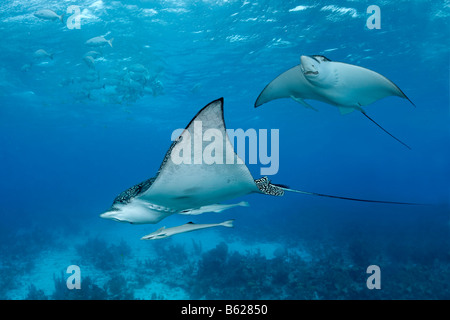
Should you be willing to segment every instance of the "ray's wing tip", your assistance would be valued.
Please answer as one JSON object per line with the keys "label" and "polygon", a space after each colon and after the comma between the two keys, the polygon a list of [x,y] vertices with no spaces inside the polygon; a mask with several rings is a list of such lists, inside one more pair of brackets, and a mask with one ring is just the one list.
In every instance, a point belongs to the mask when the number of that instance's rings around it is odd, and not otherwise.
{"label": "ray's wing tip", "polygon": [[260,101],[263,94],[265,90],[264,88],[260,93],[256,99],[254,103],[254,108],[256,108],[262,105],[263,104],[265,103]]}
{"label": "ray's wing tip", "polygon": [[410,102],[413,107],[415,108],[417,107],[413,101],[402,91],[400,90],[402,95],[399,97],[401,97],[405,99]]}
{"label": "ray's wing tip", "polygon": [[418,108],[417,107],[413,101],[406,96],[406,99],[411,103],[414,108]]}
{"label": "ray's wing tip", "polygon": [[225,98],[221,97],[217,99],[208,104],[207,106],[212,105],[214,105],[218,103],[222,109],[223,110],[224,103],[224,99]]}
{"label": "ray's wing tip", "polygon": [[263,104],[265,103],[262,103],[258,100],[260,100],[260,97],[258,97],[254,104],[254,108],[256,108],[262,105]]}
{"label": "ray's wing tip", "polygon": [[224,102],[224,98],[222,97],[219,98],[214,100],[208,103],[205,107],[216,104],[217,103],[221,103],[219,104],[223,106]]}

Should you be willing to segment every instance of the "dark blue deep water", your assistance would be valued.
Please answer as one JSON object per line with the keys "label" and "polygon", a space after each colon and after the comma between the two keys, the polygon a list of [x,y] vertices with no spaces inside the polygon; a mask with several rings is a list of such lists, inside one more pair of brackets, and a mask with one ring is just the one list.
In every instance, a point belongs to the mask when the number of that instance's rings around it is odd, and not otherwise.
{"label": "dark blue deep water", "polygon": [[[0,12],[0,299],[450,299],[450,119],[449,114],[450,1],[364,1],[120,0],[43,1],[3,0]],[[357,198],[429,204],[416,206],[365,203],[288,193],[283,198],[255,194],[230,201],[248,201],[251,206],[195,216],[172,215],[156,225],[129,225],[99,218],[121,191],[155,175],[170,144],[172,130],[185,127],[203,105],[224,96],[224,115],[228,128],[279,129],[279,171],[269,179],[296,189]],[[309,99],[318,112],[306,108],[291,99],[278,99],[255,109],[254,102],[267,83],[282,72],[298,64],[301,55],[315,54],[377,71],[395,82],[417,106],[397,97],[387,97],[364,108],[371,117],[413,148],[409,151],[357,112],[342,116],[336,107]],[[191,221],[199,223],[220,222],[234,218],[234,228],[212,228],[156,241],[140,241],[141,237],[163,226],[171,227]],[[373,4],[380,6],[381,29],[368,29],[366,9]],[[70,265],[80,266],[81,289],[68,290],[66,282]],[[368,265],[379,266],[381,289],[369,289],[366,284]],[[91,49],[84,42],[96,36],[115,39],[111,45]],[[33,13],[46,8],[64,16],[62,21],[37,18]],[[72,13],[64,13],[71,4],[80,9],[80,29],[70,28]],[[248,165],[254,177],[259,179],[262,163]],[[99,53],[92,61],[84,55],[93,50]]]}

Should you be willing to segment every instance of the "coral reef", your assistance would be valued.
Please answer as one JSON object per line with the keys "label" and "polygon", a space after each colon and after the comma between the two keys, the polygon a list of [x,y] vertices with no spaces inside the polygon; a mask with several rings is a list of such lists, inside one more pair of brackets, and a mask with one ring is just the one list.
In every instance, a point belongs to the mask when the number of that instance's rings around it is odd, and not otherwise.
{"label": "coral reef", "polygon": [[107,244],[105,240],[96,238],[92,238],[87,240],[84,244],[76,246],[76,249],[80,258],[80,263],[88,263],[93,265],[97,268],[103,270],[117,270],[124,266],[124,262],[126,258],[130,257],[131,253],[131,248],[123,239],[118,245],[114,244]]}
{"label": "coral reef", "polygon": [[31,284],[28,288],[28,293],[25,299],[28,300],[48,300],[48,297],[45,295],[43,290],[39,289],[36,288],[35,285]]}
{"label": "coral reef", "polygon": [[[63,275],[58,276],[54,276],[54,281],[55,289],[50,299],[59,300],[128,300],[133,299],[133,294],[128,286],[127,279],[122,275],[116,273],[110,274],[110,279],[104,284],[103,288],[99,287],[89,276],[83,278],[81,284],[81,289],[75,289],[69,290],[66,285],[66,281]],[[36,293],[36,289],[31,287],[27,298],[34,299],[37,297],[43,297],[43,293],[41,292]]]}
{"label": "coral reef", "polygon": [[300,262],[297,256],[293,256],[287,257],[287,250],[282,256],[279,251],[274,259],[268,259],[258,251],[244,254],[233,252],[229,253],[227,244],[222,242],[213,249],[204,253],[198,263],[198,267],[196,271],[189,279],[189,285],[191,297],[195,299],[203,298],[208,299],[281,299],[285,296],[284,290],[286,285],[288,285],[290,280],[290,274],[297,269]]}
{"label": "coral reef", "polygon": [[[269,253],[262,244],[254,243],[249,247],[231,242],[220,242],[206,250],[202,247],[207,243],[200,240],[178,242],[172,239],[145,243],[141,248],[132,250],[127,242],[110,243],[100,238],[90,238],[74,246],[70,254],[70,259],[88,273],[82,273],[81,290],[68,290],[66,283],[67,275],[64,270],[57,271],[53,278],[53,292],[44,290],[36,283],[26,283],[26,275],[36,268],[36,257],[43,252],[52,255],[56,246],[51,235],[42,237],[42,231],[36,230],[40,235],[26,235],[37,242],[28,243],[21,234],[4,232],[2,238],[0,257],[0,298],[9,299],[8,291],[24,288],[23,298],[33,300],[57,299],[66,300],[172,299],[176,297],[184,299],[409,299],[447,299],[450,295],[450,286],[447,281],[450,277],[450,254],[448,241],[436,241],[443,238],[443,234],[437,234],[435,239],[427,239],[425,244],[400,242],[395,238],[385,240],[356,233],[351,237],[347,235],[341,239],[335,235],[329,239],[305,239],[301,242],[277,240]],[[372,264],[378,264],[382,271],[382,290],[369,290],[366,285],[368,275],[365,268]]]}
{"label": "coral reef", "polygon": [[[41,228],[34,227],[26,231],[19,230],[14,232],[7,228],[0,229],[0,299],[7,299],[8,291],[19,288],[19,278],[34,268],[36,259],[43,250],[46,250],[56,245],[54,234]],[[33,295],[37,293],[35,289]]]}
{"label": "coral reef", "polygon": [[101,288],[94,283],[90,277],[86,277],[82,279],[80,291],[76,289],[68,290],[66,284],[66,280],[62,274],[59,276],[54,276],[55,289],[52,295],[51,294],[51,299],[58,300],[105,300],[109,298],[107,290]]}

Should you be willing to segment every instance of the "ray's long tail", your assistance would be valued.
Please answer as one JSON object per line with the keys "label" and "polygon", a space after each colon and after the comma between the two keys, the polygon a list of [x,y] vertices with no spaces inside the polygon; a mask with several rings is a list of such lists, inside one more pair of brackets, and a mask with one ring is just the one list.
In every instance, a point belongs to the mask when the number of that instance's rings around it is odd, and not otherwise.
{"label": "ray's long tail", "polygon": [[427,204],[404,202],[390,201],[376,200],[355,198],[318,193],[299,190],[291,189],[284,185],[278,184],[274,184],[269,181],[268,177],[262,177],[262,178],[255,180],[255,182],[261,193],[270,195],[275,196],[284,196],[285,191],[302,194],[309,195],[338,199],[354,201],[362,202],[375,203],[385,204],[406,205],[425,205]]}
{"label": "ray's long tail", "polygon": [[363,199],[346,197],[330,195],[318,193],[304,191],[291,189],[290,188],[280,187],[282,190],[297,193],[303,194],[310,195],[325,197],[339,199],[354,201],[364,202],[375,203],[389,204],[406,205],[425,205],[423,204],[418,203],[400,202],[391,201],[373,200]]}
{"label": "ray's long tail", "polygon": [[361,113],[367,118],[381,129],[390,136],[399,142],[406,147],[411,150],[411,147],[406,144],[399,139],[397,138],[385,129],[370,117],[367,115],[365,111],[361,109]]}

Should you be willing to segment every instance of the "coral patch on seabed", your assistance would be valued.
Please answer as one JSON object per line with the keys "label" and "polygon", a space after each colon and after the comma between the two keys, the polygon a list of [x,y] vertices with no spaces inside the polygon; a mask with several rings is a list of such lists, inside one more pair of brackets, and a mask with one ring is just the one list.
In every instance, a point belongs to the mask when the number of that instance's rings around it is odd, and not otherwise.
{"label": "coral patch on seabed", "polygon": [[[413,256],[402,257],[396,254],[395,248],[370,253],[364,250],[367,239],[350,240],[345,247],[322,242],[304,241],[293,246],[282,242],[251,243],[238,237],[225,241],[217,234],[211,231],[194,240],[181,236],[177,239],[168,239],[149,243],[143,241],[131,244],[124,240],[109,241],[93,235],[87,237],[79,233],[63,237],[56,232],[52,233],[35,230],[25,237],[21,234],[7,234],[2,245],[0,298],[5,299],[30,299],[34,300],[51,299],[64,300],[71,299],[159,299],[276,299],[381,299],[385,298],[414,299],[418,297],[427,299],[448,298],[449,288],[445,280],[450,278],[448,255],[419,265]],[[377,262],[383,273],[382,290],[368,290],[366,283],[368,275],[366,271],[369,260]],[[66,267],[72,264],[79,265],[81,272],[81,289],[68,290]],[[35,239],[33,243],[22,239]],[[216,241],[209,241],[211,234]]]}

